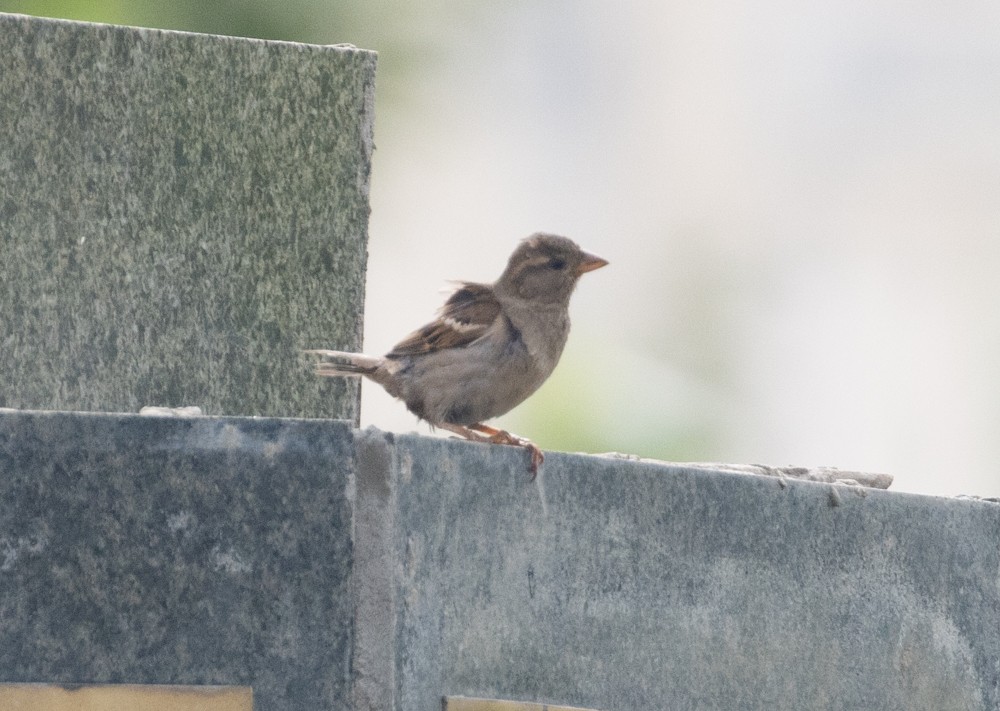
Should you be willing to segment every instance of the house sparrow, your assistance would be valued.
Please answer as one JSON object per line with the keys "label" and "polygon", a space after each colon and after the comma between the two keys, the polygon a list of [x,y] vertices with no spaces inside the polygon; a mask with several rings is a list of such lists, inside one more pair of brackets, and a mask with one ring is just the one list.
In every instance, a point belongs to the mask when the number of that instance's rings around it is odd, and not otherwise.
{"label": "house sparrow", "polygon": [[436,320],[415,331],[382,357],[328,350],[306,351],[321,357],[315,373],[326,377],[364,376],[381,385],[390,395],[403,400],[411,412],[431,425],[475,441],[521,446],[530,452],[530,470],[533,480],[544,455],[531,441],[485,424],[486,420],[505,414],[532,394],[551,374],[561,355],[569,333],[568,302],[580,275],[607,265],[607,261],[583,250],[569,238],[538,232],[519,243],[501,276],[491,284],[461,282],[442,307]]}

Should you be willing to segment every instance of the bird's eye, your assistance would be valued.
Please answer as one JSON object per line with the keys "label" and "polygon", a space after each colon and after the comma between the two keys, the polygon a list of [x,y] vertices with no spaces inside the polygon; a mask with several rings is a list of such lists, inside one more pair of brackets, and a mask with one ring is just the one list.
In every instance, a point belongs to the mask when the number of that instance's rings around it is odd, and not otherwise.
{"label": "bird's eye", "polygon": [[548,267],[553,270],[560,270],[564,269],[566,265],[566,260],[559,258],[551,258],[548,263]]}

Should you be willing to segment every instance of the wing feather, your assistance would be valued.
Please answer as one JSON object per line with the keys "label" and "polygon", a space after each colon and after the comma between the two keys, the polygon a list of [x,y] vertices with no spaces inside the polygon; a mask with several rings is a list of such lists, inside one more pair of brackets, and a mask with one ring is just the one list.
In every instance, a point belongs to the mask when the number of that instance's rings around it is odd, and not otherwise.
{"label": "wing feather", "polygon": [[439,318],[407,336],[388,353],[387,357],[411,356],[446,349],[466,346],[481,337],[495,321],[502,311],[490,287],[483,284],[463,282],[450,296],[439,313]]}

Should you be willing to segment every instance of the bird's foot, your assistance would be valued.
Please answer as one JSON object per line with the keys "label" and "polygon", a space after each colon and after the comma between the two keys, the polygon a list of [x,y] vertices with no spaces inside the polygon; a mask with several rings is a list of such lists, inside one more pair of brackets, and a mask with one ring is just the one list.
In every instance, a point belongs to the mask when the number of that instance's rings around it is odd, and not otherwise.
{"label": "bird's foot", "polygon": [[476,442],[516,446],[524,448],[530,453],[529,471],[531,476],[529,480],[534,481],[540,466],[544,460],[544,455],[540,448],[528,439],[510,433],[481,423],[465,426],[441,423],[437,426]]}
{"label": "bird's foot", "polygon": [[469,429],[486,434],[489,442],[497,444],[517,446],[527,449],[530,456],[529,472],[531,481],[536,478],[539,466],[544,462],[544,455],[540,448],[528,439],[511,433],[505,430],[495,428],[482,424],[469,425]]}

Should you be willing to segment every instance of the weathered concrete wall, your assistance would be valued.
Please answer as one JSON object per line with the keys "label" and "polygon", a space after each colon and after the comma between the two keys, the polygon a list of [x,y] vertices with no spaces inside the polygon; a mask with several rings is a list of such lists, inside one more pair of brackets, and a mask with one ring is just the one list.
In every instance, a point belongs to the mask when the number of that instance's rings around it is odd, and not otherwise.
{"label": "weathered concrete wall", "polygon": [[172,419],[119,415],[0,411],[0,681],[251,685],[258,709],[383,709],[437,711],[444,695],[539,701],[611,711],[642,709],[997,709],[1000,703],[1000,505],[550,452],[535,483],[529,482],[523,450],[351,428],[336,421],[233,418]]}
{"label": "weathered concrete wall", "polygon": [[[382,487],[395,544],[383,563],[395,579],[396,664],[393,679],[398,709],[429,711],[442,694],[548,701],[610,711],[642,709],[952,709],[1000,709],[1000,504],[925,497],[874,490],[574,455],[550,454],[535,484],[528,482],[523,451],[424,438],[367,433],[367,448],[382,446],[392,462]],[[378,478],[370,466],[358,478]]]}
{"label": "weathered concrete wall", "polygon": [[144,405],[198,405],[208,414],[357,417],[357,389],[354,381],[317,381],[298,355],[301,348],[360,346],[373,120],[374,53],[350,48],[313,46],[60,21],[0,14],[0,127],[0,235],[4,276],[0,285],[0,407],[134,412]]}
{"label": "weathered concrete wall", "polygon": [[0,412],[0,682],[189,684],[252,685],[256,708],[269,711],[340,710],[348,707],[353,620],[350,480],[353,455],[352,430],[343,422],[236,418],[179,419],[97,414]]}

